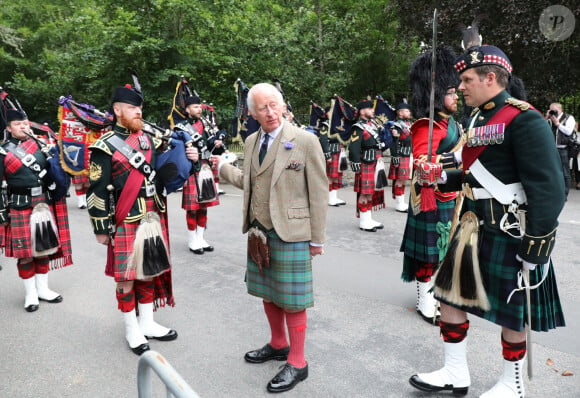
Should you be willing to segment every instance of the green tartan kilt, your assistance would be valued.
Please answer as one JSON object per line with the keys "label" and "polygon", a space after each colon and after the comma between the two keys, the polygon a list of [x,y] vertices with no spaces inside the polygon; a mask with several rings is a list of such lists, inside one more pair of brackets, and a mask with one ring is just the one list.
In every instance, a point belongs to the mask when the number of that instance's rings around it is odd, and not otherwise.
{"label": "green tartan kilt", "polygon": [[449,239],[449,233],[454,212],[455,206],[455,200],[444,201],[436,200],[438,210],[429,212],[421,212],[415,216],[409,208],[406,225],[400,251],[404,252],[403,269],[401,277],[405,282],[411,282],[415,280],[416,272],[427,264],[433,264],[434,271],[445,254]]}
{"label": "green tartan kilt", "polygon": [[271,256],[269,268],[263,268],[261,274],[256,263],[248,255],[247,264],[246,279],[247,290],[249,294],[262,298],[267,301],[273,302],[277,306],[287,310],[302,310],[314,306],[312,269],[309,242],[283,242],[274,231],[268,232]]}
{"label": "green tartan kilt", "polygon": [[[522,330],[527,322],[526,293],[522,291],[514,293],[509,303],[506,303],[508,296],[517,286],[517,274],[521,267],[521,263],[515,259],[521,241],[500,231],[481,228],[478,237],[478,251],[479,263],[483,282],[491,308],[488,312],[477,308],[453,306],[507,328],[518,331]],[[566,325],[559,297],[554,269],[550,260],[550,267],[546,279],[538,288],[531,290],[532,324],[532,331],[545,331]],[[541,280],[544,266],[537,266],[535,270],[530,272],[530,282],[533,286]]]}

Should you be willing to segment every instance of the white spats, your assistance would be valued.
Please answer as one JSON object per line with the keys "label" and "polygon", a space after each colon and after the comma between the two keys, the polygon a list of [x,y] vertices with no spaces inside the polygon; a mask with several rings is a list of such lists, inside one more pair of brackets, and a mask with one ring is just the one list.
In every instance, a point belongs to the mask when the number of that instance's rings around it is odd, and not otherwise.
{"label": "white spats", "polygon": [[139,316],[138,323],[141,331],[144,336],[153,337],[162,337],[168,335],[170,331],[170,329],[160,325],[154,321],[153,316],[153,303],[149,303],[145,304],[139,303]]}
{"label": "white spats", "polygon": [[523,380],[523,369],[524,359],[514,362],[508,361],[504,359],[503,362],[503,372],[498,382],[489,390],[480,396],[482,398],[522,398],[525,396],[525,392]]}
{"label": "white spats", "polygon": [[136,348],[143,344],[147,344],[147,340],[141,330],[137,319],[135,310],[133,309],[132,311],[123,313],[125,325],[125,336],[130,348]]}

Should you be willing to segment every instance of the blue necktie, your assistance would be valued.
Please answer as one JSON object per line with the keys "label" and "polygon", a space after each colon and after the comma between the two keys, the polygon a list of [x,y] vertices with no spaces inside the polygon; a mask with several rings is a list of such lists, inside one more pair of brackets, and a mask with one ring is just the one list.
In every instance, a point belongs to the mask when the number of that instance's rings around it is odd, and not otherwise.
{"label": "blue necktie", "polygon": [[263,142],[262,143],[259,152],[259,164],[261,165],[266,155],[268,148],[269,134],[265,133]]}

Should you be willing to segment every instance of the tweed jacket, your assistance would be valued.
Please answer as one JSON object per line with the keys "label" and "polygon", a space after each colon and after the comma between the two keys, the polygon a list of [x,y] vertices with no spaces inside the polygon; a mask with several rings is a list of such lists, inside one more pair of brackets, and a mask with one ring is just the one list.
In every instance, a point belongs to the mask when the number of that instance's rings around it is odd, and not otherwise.
{"label": "tweed jacket", "polygon": [[[258,152],[261,130],[247,137],[245,143],[243,171],[229,164],[222,164],[219,176],[244,191],[242,232],[246,234],[250,225],[250,210],[252,193],[251,174],[255,172],[258,176],[273,164],[274,169],[270,183],[270,193],[269,208],[272,224],[280,239],[287,242],[309,241],[321,244],[326,241],[326,225],[328,186],[324,155],[316,136],[288,123],[284,123],[280,136],[272,143],[262,164],[259,165]],[[261,180],[260,183],[267,185],[267,181]]]}

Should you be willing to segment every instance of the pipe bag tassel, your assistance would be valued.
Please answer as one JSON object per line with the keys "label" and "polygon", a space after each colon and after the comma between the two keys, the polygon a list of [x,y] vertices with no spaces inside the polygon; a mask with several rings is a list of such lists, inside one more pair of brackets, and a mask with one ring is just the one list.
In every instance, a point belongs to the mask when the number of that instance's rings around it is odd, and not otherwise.
{"label": "pipe bag tassel", "polygon": [[217,196],[213,174],[211,169],[206,163],[201,168],[197,178],[198,184],[198,203],[210,202],[215,200]]}
{"label": "pipe bag tassel", "polygon": [[385,169],[384,163],[382,159],[378,159],[376,164],[375,171],[375,189],[376,191],[381,190],[388,186],[388,181]]}
{"label": "pipe bag tassel", "polygon": [[164,241],[162,228],[159,215],[154,212],[147,212],[146,216],[142,219],[135,235],[133,250],[128,260],[126,275],[128,276],[134,269],[137,280],[147,280],[159,275],[169,270],[170,266],[168,250],[166,242]]}
{"label": "pipe bag tassel", "polygon": [[469,210],[461,218],[459,226],[455,232],[445,256],[435,277],[435,283],[434,292],[436,296],[452,304],[462,306],[479,308],[485,311],[489,310],[490,306],[481,276],[477,252],[478,248],[478,242],[479,222],[476,215]]}
{"label": "pipe bag tassel", "polygon": [[30,219],[31,240],[32,256],[35,257],[40,257],[50,255],[56,253],[60,247],[57,225],[53,215],[49,207],[46,203],[40,203],[33,207]]}

